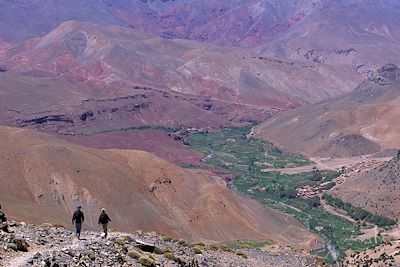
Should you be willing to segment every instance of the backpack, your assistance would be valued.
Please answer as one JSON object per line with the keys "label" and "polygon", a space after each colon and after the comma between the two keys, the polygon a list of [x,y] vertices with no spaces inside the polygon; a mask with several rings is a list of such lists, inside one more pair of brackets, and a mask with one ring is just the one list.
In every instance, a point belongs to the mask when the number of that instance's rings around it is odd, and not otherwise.
{"label": "backpack", "polygon": [[7,220],[5,216],[4,212],[0,211],[0,222],[6,222]]}
{"label": "backpack", "polygon": [[106,213],[102,213],[101,215],[100,213],[99,222],[102,224],[107,224],[109,222],[109,218],[107,214]]}
{"label": "backpack", "polygon": [[74,219],[76,223],[81,223],[83,221],[84,215],[83,217],[83,212],[79,210],[77,210],[74,212],[73,219]]}

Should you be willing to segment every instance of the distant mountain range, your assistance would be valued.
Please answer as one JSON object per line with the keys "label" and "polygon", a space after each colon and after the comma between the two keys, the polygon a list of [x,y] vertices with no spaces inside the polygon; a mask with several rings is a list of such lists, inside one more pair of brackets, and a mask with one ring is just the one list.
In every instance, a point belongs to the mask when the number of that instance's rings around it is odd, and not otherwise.
{"label": "distant mountain range", "polygon": [[320,1],[310,0],[297,1],[293,0],[274,1],[268,0],[198,0],[154,1],[132,0],[88,0],[56,1],[50,0],[34,1],[21,0],[17,1],[0,1],[0,16],[3,18],[0,23],[1,33],[2,38],[7,41],[20,41],[45,34],[53,29],[63,22],[69,20],[77,20],[107,25],[111,24],[134,28],[150,33],[159,35],[168,38],[175,38],[196,40],[228,45],[253,45],[273,38],[304,19],[320,7]]}

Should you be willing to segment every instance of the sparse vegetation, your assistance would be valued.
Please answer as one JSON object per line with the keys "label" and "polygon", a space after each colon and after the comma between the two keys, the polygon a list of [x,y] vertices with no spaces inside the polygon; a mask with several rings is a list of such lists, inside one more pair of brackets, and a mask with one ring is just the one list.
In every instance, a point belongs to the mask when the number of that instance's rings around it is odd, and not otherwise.
{"label": "sparse vegetation", "polygon": [[154,260],[147,256],[143,256],[139,258],[138,262],[144,266],[148,267],[152,267],[155,266]]}
{"label": "sparse vegetation", "polygon": [[180,239],[179,241],[178,239],[178,244],[182,246],[187,246],[188,244],[186,240],[182,239]]}
{"label": "sparse vegetation", "polygon": [[173,237],[168,235],[164,235],[162,238],[163,241],[172,241],[173,239]]}
{"label": "sparse vegetation", "polygon": [[235,254],[243,258],[247,259],[248,257],[246,253],[239,251]]}
{"label": "sparse vegetation", "polygon": [[18,251],[18,246],[14,243],[9,243],[7,246],[7,248],[11,249],[15,251]]}
{"label": "sparse vegetation", "polygon": [[203,253],[200,247],[196,246],[194,247],[193,248],[193,252],[196,254],[202,254]]}
{"label": "sparse vegetation", "polygon": [[164,256],[165,258],[172,261],[176,261],[176,256],[172,253],[174,252],[167,252],[169,253],[165,253]]}
{"label": "sparse vegetation", "polygon": [[132,258],[137,259],[139,259],[142,255],[141,253],[136,250],[131,250],[129,251],[128,251],[127,255]]}
{"label": "sparse vegetation", "polygon": [[224,243],[223,245],[225,245],[230,249],[235,249],[244,248],[255,249],[262,248],[269,245],[275,244],[276,243],[272,240],[257,241],[253,241],[239,240],[240,241]]}
{"label": "sparse vegetation", "polygon": [[163,254],[169,253],[173,253],[174,252],[173,248],[172,248],[168,246],[163,249]]}
{"label": "sparse vegetation", "polygon": [[164,250],[156,246],[157,247],[155,247],[153,252],[156,254],[160,254],[158,255],[164,254]]}

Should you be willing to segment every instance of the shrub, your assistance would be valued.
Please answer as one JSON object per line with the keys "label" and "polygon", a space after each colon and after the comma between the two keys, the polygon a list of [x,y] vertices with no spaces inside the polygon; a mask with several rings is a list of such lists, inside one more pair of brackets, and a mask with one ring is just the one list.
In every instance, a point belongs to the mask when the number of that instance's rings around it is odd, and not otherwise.
{"label": "shrub", "polygon": [[172,241],[173,239],[173,237],[168,235],[164,235],[162,238],[163,241]]}
{"label": "shrub", "polygon": [[131,251],[128,251],[127,255],[132,258],[137,259],[138,259],[142,256],[141,253],[137,252],[139,251],[133,250],[129,250]]}
{"label": "shrub", "polygon": [[163,254],[169,253],[173,253],[174,252],[173,248],[172,248],[168,246],[163,249]]}
{"label": "shrub", "polygon": [[11,249],[15,251],[18,251],[18,246],[14,243],[9,243],[7,246],[8,249]]}
{"label": "shrub", "polygon": [[117,238],[114,242],[119,245],[121,246],[125,245],[125,242],[123,238]]}
{"label": "shrub", "polygon": [[169,260],[174,261],[178,260],[177,259],[175,255],[173,254],[175,253],[169,252],[168,252],[164,254],[164,257]]}
{"label": "shrub", "polygon": [[211,245],[210,245],[207,247],[209,250],[216,251],[218,250],[218,246],[213,244]]}
{"label": "shrub", "polygon": [[246,254],[243,252],[240,251],[235,254],[245,259],[247,259],[248,258]]}
{"label": "shrub", "polygon": [[45,228],[51,228],[54,226],[50,223],[42,223],[40,226],[40,227]]}
{"label": "shrub", "polygon": [[158,255],[163,254],[164,254],[164,250],[156,246],[157,247],[155,247],[153,252],[156,254],[160,254]]}
{"label": "shrub", "polygon": [[139,258],[138,262],[144,266],[148,267],[152,267],[155,266],[154,260],[149,257],[145,256],[143,256]]}
{"label": "shrub", "polygon": [[239,245],[240,248],[245,249],[249,249],[252,247],[248,244],[243,243]]}
{"label": "shrub", "polygon": [[178,239],[178,244],[182,246],[187,246],[188,244],[186,240],[182,239],[180,239],[179,241]]}
{"label": "shrub", "polygon": [[196,254],[202,254],[203,253],[200,247],[195,246],[193,249],[193,252]]}

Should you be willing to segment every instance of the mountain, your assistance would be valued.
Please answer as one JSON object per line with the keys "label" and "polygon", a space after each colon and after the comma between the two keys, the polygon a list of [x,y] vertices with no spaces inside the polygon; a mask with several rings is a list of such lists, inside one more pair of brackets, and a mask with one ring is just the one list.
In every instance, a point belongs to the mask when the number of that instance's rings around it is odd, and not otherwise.
{"label": "mountain", "polygon": [[67,223],[77,204],[81,204],[86,215],[86,224],[90,227],[96,227],[99,209],[105,206],[112,218],[114,228],[132,232],[138,229],[172,234],[192,240],[220,241],[246,239],[271,239],[287,244],[297,244],[307,247],[319,238],[308,232],[293,218],[269,208],[265,208],[253,201],[241,197],[229,190],[221,179],[210,173],[199,170],[182,169],[147,152],[132,150],[98,150],[71,144],[49,135],[28,130],[5,127],[0,127],[0,180],[2,185],[0,189],[0,201],[10,217],[29,222],[38,222]]}
{"label": "mountain", "polygon": [[399,178],[400,168],[400,153],[388,162],[369,171],[364,172],[353,177],[346,179],[346,182],[334,189],[331,193],[333,196],[340,197],[343,201],[351,203],[356,206],[361,207],[373,213],[398,220],[400,219],[400,209],[396,204],[400,196]]}
{"label": "mountain", "polygon": [[[100,148],[121,148],[144,149],[177,163],[193,163],[192,158],[200,158],[178,142],[172,142],[167,132],[179,129],[194,128],[217,130],[223,127],[241,127],[250,123],[259,123],[281,110],[286,110],[302,104],[312,103],[347,92],[356,85],[359,77],[348,69],[325,66],[309,63],[305,64],[262,57],[240,49],[226,49],[207,44],[184,40],[168,40],[131,29],[114,26],[105,26],[68,20],[43,38],[35,38],[13,46],[4,46],[0,56],[0,96],[0,124],[35,129],[54,134],[73,142]],[[167,153],[160,140],[165,140],[170,145]],[[150,134],[144,136],[136,131],[144,129]]]}
{"label": "mountain", "polygon": [[271,0],[232,0],[228,1],[202,0],[147,1],[139,0],[105,0],[99,1],[91,0],[81,1],[77,0],[67,1],[38,0],[30,1],[26,0],[10,1],[0,1],[0,35],[4,41],[15,42],[22,41],[30,38],[40,36],[50,31],[63,22],[69,20],[76,20],[90,22],[105,25],[119,25],[138,29],[142,31],[170,38],[188,39],[226,45],[251,45],[271,39],[300,21],[315,9],[319,1],[311,0],[285,0],[281,1]]}
{"label": "mountain", "polygon": [[398,1],[392,0],[367,1],[361,0],[340,1],[320,1],[318,11],[312,14],[294,27],[290,28],[284,33],[267,44],[263,44],[257,49],[261,54],[289,59],[316,62],[323,64],[352,66],[352,70],[362,73],[367,74],[387,63],[400,64],[400,44],[400,6]]}
{"label": "mountain", "polygon": [[35,76],[56,76],[75,81],[89,81],[98,86],[113,84],[120,86],[124,84],[143,86],[159,89],[168,89],[175,92],[208,97],[214,99],[264,108],[285,109],[305,103],[313,103],[349,91],[360,77],[345,67],[338,68],[310,63],[306,64],[260,57],[250,52],[237,49],[228,49],[206,44],[184,40],[170,40],[146,34],[135,30],[114,26],[106,27],[88,23],[70,21],[62,24],[53,31],[41,38],[31,39],[3,52],[3,58],[0,63],[4,69]]}
{"label": "mountain", "polygon": [[282,146],[294,149],[311,155],[343,157],[374,153],[387,149],[395,149],[400,147],[400,143],[397,137],[400,129],[394,122],[400,113],[400,69],[395,65],[389,64],[382,67],[379,71],[363,82],[351,93],[310,106],[304,107],[284,113],[256,127],[255,133],[258,137],[268,139]]}

